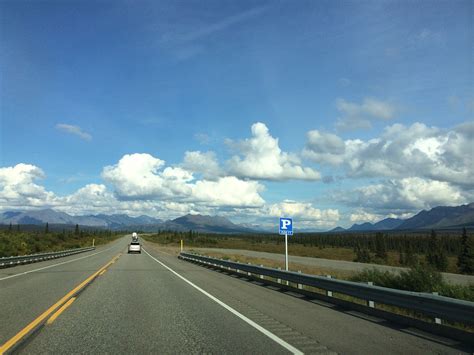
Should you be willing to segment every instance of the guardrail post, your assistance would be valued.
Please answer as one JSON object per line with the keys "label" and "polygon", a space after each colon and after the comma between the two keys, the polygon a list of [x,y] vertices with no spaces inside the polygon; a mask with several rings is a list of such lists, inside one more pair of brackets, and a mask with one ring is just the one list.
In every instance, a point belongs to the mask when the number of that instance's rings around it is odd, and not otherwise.
{"label": "guardrail post", "polygon": [[[435,324],[442,324],[442,320],[439,318],[435,317],[434,322],[435,320]],[[433,295],[439,295],[439,293],[437,292],[432,292]]]}
{"label": "guardrail post", "polygon": [[[279,278],[277,278],[277,283],[281,284],[281,279]],[[281,271],[281,267],[277,267],[279,268],[277,269]]]}
{"label": "guardrail post", "polygon": [[[251,276],[251,273],[249,272],[247,272],[247,276]],[[246,264],[251,265],[251,263],[249,262]]]}
{"label": "guardrail post", "polygon": [[[326,294],[326,296],[330,297],[334,296],[333,295],[332,291],[328,291],[327,289]],[[331,279],[333,277],[330,275],[326,275],[327,278]]]}
{"label": "guardrail post", "polygon": [[[264,279],[264,275],[260,275],[260,279]],[[260,265],[260,267],[263,267],[263,265]]]}
{"label": "guardrail post", "polygon": [[[367,306],[371,308],[375,308],[375,304],[374,301],[370,300],[367,300]],[[373,286],[373,282],[370,281],[366,283],[369,284],[367,285]]]}
{"label": "guardrail post", "polygon": [[[301,290],[302,288],[303,290],[303,284],[298,283],[297,286],[297,288]],[[297,272],[301,274],[303,272],[301,270],[297,270],[299,271]]]}

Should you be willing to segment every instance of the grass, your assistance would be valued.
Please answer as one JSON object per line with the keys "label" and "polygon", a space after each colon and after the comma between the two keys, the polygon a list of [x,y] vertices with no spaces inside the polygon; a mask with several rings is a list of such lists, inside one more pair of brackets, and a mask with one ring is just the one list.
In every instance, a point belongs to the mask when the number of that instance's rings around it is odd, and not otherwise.
{"label": "grass", "polygon": [[[280,267],[284,270],[284,266],[280,262],[264,258],[260,258],[244,256],[238,254],[234,254],[215,252],[206,252],[206,255],[212,257],[217,258],[221,258],[225,260],[241,262],[242,263],[249,263],[255,265],[261,265],[272,268],[276,268]],[[342,279],[347,278],[353,275],[353,273],[349,271],[341,271],[328,268],[325,268],[309,266],[291,262],[289,264],[289,270],[294,271],[300,271],[303,273],[314,275],[330,275],[333,277]]]}
{"label": "grass", "polygon": [[108,231],[86,231],[78,233],[70,232],[52,232],[46,233],[42,231],[24,231],[20,232],[4,230],[0,230],[0,257],[24,255],[46,252],[51,252],[83,247],[92,246],[92,240],[95,239],[95,245],[105,244],[118,238],[124,234],[114,233]]}

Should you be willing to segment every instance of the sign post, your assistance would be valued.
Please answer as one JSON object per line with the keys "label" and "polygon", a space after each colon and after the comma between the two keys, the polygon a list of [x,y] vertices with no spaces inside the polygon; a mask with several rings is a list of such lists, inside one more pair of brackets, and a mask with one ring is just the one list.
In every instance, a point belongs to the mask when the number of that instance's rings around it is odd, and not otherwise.
{"label": "sign post", "polygon": [[288,235],[293,235],[293,227],[292,218],[286,218],[282,217],[280,218],[279,229],[279,234],[281,235],[285,234],[285,270],[288,271]]}

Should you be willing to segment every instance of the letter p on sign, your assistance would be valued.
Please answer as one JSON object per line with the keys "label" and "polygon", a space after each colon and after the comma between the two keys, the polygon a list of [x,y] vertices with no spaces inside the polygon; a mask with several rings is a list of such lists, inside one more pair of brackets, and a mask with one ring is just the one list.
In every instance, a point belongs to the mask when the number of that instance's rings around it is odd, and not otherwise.
{"label": "letter p on sign", "polygon": [[292,218],[280,218],[279,230],[279,234],[285,235],[283,234],[292,235],[293,235],[293,227]]}

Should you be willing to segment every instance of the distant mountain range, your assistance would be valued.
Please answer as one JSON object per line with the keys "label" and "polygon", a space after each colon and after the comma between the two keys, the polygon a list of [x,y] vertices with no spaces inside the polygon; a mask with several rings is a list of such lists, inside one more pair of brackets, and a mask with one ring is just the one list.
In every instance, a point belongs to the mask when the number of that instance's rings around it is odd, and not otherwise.
{"label": "distant mountain range", "polygon": [[[245,225],[235,224],[226,218],[217,216],[193,215],[189,214],[172,220],[165,221],[144,215],[134,218],[124,214],[104,215],[106,214],[75,216],[50,209],[22,211],[8,211],[0,214],[0,224],[41,225],[49,224],[51,228],[60,228],[77,224],[84,227],[95,228],[104,228],[116,230],[138,230],[146,232],[155,232],[159,230],[187,231],[191,230],[200,232],[221,233],[275,232],[270,230],[265,231],[251,225]],[[368,222],[354,225],[347,229],[340,227],[334,228],[329,232],[358,231],[406,230],[429,229],[458,228],[464,227],[474,227],[474,203],[455,207],[436,207],[428,211],[423,210],[413,217],[404,220],[400,219],[388,218],[373,224]],[[299,230],[305,232],[310,230]]]}
{"label": "distant mountain range", "polygon": [[189,230],[205,232],[228,233],[244,233],[255,232],[251,229],[241,225],[235,224],[226,218],[217,216],[208,216],[187,214],[187,215],[177,218],[173,220],[165,222],[160,225],[160,229],[182,231],[189,231]]}
{"label": "distant mountain range", "polygon": [[59,212],[51,209],[43,209],[45,210],[27,211],[8,211],[0,214],[0,224],[41,225],[48,223],[52,226],[76,225],[77,224],[82,226],[120,230],[134,229],[149,232],[160,230],[187,231],[191,230],[203,232],[224,233],[245,233],[255,231],[250,228],[233,223],[224,217],[214,216],[192,215],[189,214],[172,220],[165,221],[147,216],[131,217],[124,214],[105,215],[105,214],[78,216],[73,216],[63,212]]}
{"label": "distant mountain range", "polygon": [[128,226],[136,226],[162,223],[162,220],[153,218],[148,216],[130,217],[124,214],[107,215],[103,214],[80,216],[73,216],[66,213],[57,211],[50,209],[42,210],[20,211],[8,211],[0,214],[0,224],[19,224],[42,225],[48,222],[50,225],[73,225],[78,224],[82,226],[99,227],[104,228],[119,229]]}
{"label": "distant mountain range", "polygon": [[400,219],[388,218],[373,224],[368,222],[360,224],[355,224],[347,229],[340,227],[333,228],[330,232],[355,231],[368,231],[391,230],[406,230],[429,229],[442,229],[468,227],[474,227],[474,202],[470,204],[452,207],[442,206],[436,207],[428,211],[424,210],[412,217],[407,219]]}

